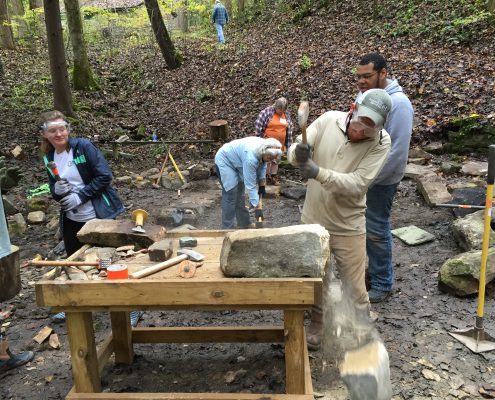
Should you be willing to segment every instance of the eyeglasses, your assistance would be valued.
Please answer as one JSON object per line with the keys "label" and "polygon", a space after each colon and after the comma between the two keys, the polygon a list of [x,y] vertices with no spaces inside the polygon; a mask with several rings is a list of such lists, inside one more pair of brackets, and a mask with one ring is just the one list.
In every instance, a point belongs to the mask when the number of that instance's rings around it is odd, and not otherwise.
{"label": "eyeglasses", "polygon": [[377,71],[373,73],[361,74],[355,74],[356,78],[358,81],[362,79],[367,80],[368,80],[377,74],[378,74],[379,71]]}
{"label": "eyeglasses", "polygon": [[68,130],[69,124],[66,122],[62,122],[64,123],[54,124],[47,124],[49,125],[45,127],[44,132],[50,135],[54,135],[58,133],[58,132],[62,133]]}

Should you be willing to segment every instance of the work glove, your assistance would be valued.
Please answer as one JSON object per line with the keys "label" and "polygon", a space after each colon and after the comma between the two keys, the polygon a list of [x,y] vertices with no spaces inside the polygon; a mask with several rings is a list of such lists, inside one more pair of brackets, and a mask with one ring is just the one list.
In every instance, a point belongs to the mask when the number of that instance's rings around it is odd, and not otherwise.
{"label": "work glove", "polygon": [[315,178],[318,174],[319,170],[319,166],[311,159],[308,159],[305,163],[300,165],[300,169],[301,177],[304,179],[311,179]]}
{"label": "work glove", "polygon": [[265,185],[260,185],[259,188],[258,192],[259,196],[265,197],[266,195],[266,190]]}
{"label": "work glove", "polygon": [[60,202],[62,211],[66,212],[72,210],[76,208],[82,203],[81,199],[77,193],[71,193],[69,194],[63,198],[62,198]]}
{"label": "work glove", "polygon": [[259,221],[261,217],[262,222],[264,218],[263,217],[263,213],[262,209],[255,209],[255,214],[254,212],[255,218],[256,219],[254,220]]}
{"label": "work glove", "polygon": [[0,156],[0,186],[2,190],[7,191],[12,188],[18,185],[18,183],[24,176],[22,172],[20,167],[15,167],[5,168],[5,158]]}
{"label": "work glove", "polygon": [[311,150],[309,145],[307,144],[303,144],[299,143],[296,145],[295,152],[295,157],[297,162],[301,164],[306,162],[310,157]]}
{"label": "work glove", "polygon": [[62,179],[55,182],[54,189],[55,194],[59,195],[60,196],[64,196],[72,191],[73,191],[74,187],[66,180]]}

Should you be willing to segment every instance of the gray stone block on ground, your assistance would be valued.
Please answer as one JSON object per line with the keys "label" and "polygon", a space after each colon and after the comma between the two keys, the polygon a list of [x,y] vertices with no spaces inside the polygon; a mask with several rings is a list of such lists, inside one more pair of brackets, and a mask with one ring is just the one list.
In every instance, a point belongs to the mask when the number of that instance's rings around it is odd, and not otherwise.
{"label": "gray stone block on ground", "polygon": [[346,352],[343,361],[340,366],[340,373],[342,379],[348,388],[351,400],[390,400],[392,397],[392,390],[390,376],[389,356],[385,347],[381,341],[376,340],[356,350]]}
{"label": "gray stone block on ground", "polygon": [[149,259],[152,261],[157,261],[159,262],[168,260],[172,256],[173,250],[173,246],[172,241],[168,239],[164,239],[154,243],[148,249],[149,253]]}
{"label": "gray stone block on ground", "polygon": [[418,190],[422,194],[426,201],[429,206],[434,206],[435,204],[450,203],[452,199],[452,195],[448,192],[445,179],[444,179],[439,176],[435,175],[436,176],[426,176],[418,177],[416,181]]}
{"label": "gray stone block on ground", "polygon": [[[481,206],[485,206],[486,194],[486,189],[479,187],[464,187],[460,188],[453,188],[452,193],[453,198],[452,203],[457,204],[461,204]],[[453,212],[456,217],[461,217],[466,215],[477,211],[476,209],[462,208],[454,208]]]}
{"label": "gray stone block on ground", "polygon": [[330,255],[329,244],[329,232],[321,226],[316,224],[310,225],[297,225],[280,228],[249,230],[239,230],[227,233],[224,239],[220,259],[220,265],[223,272],[226,276],[239,277],[323,277],[324,269]]}
{"label": "gray stone block on ground", "polygon": [[[453,221],[452,226],[453,235],[460,248],[466,251],[475,250],[481,250],[482,246],[484,229],[484,210],[480,210],[478,211]],[[495,244],[495,233],[490,228],[490,242],[492,246]]]}
{"label": "gray stone block on ground", "polygon": [[303,185],[295,186],[296,185],[291,185],[289,186],[282,186],[281,191],[280,190],[281,195],[287,198],[297,200],[304,198],[306,195],[307,188]]}
{"label": "gray stone block on ground", "polygon": [[145,226],[146,233],[139,233],[131,231],[135,226],[134,222],[129,220],[120,220],[94,219],[86,223],[77,235],[81,242],[99,246],[117,247],[134,244],[139,248],[147,248],[156,242],[165,238],[166,233],[166,229],[161,226],[147,223]]}
{"label": "gray stone block on ground", "polygon": [[406,167],[404,175],[407,178],[411,179],[416,180],[421,177],[430,176],[436,176],[435,171],[432,167],[428,166],[424,166],[415,164],[407,164]]}
{"label": "gray stone block on ground", "polygon": [[472,176],[484,176],[487,174],[488,168],[488,163],[486,162],[466,161],[468,162],[464,163],[461,169],[461,173],[465,175]]}
{"label": "gray stone block on ground", "polygon": [[19,208],[18,207],[14,200],[13,200],[7,196],[3,195],[5,196],[2,196],[3,201],[4,211],[7,216],[12,215],[13,215],[19,212]]}
{"label": "gray stone block on ground", "polygon": [[400,239],[409,245],[417,245],[431,241],[435,239],[435,236],[426,231],[423,230],[411,224],[410,226],[399,228],[391,231],[392,234]]}
{"label": "gray stone block on ground", "polygon": [[[444,291],[460,296],[469,296],[477,293],[479,288],[479,274],[481,262],[481,250],[474,250],[459,255],[446,261],[441,267],[439,273],[439,287]],[[486,284],[495,279],[495,248],[490,248],[489,250],[486,271]]]}
{"label": "gray stone block on ground", "polygon": [[28,223],[31,224],[35,225],[36,224],[41,224],[45,221],[46,217],[45,213],[42,211],[32,211],[34,212],[29,212],[27,218]]}

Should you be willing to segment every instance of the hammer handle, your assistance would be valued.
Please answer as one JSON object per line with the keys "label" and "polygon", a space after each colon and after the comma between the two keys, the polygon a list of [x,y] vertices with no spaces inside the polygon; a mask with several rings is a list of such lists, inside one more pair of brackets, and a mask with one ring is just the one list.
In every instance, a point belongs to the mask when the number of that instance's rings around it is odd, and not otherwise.
{"label": "hammer handle", "polygon": [[188,255],[183,254],[163,262],[147,267],[139,271],[137,271],[129,275],[129,279],[139,279],[156,273],[179,263],[184,260],[188,259]]}
{"label": "hammer handle", "polygon": [[97,266],[100,264],[97,262],[73,261],[61,260],[63,261],[57,260],[59,261],[39,260],[31,260],[26,263],[25,266],[29,266],[42,267],[48,266],[52,267],[57,266]]}
{"label": "hammer handle", "polygon": [[306,125],[305,125],[301,127],[302,138],[302,142],[303,144],[307,144],[307,140]]}

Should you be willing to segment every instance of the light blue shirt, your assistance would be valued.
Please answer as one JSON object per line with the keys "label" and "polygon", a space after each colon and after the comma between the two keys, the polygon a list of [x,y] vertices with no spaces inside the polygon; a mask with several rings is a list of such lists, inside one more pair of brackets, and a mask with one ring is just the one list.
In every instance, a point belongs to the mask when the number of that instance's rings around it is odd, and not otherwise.
{"label": "light blue shirt", "polygon": [[8,229],[4,212],[3,201],[0,195],[0,258],[2,258],[10,254],[11,254],[11,246]]}
{"label": "light blue shirt", "polygon": [[249,197],[250,204],[254,207],[258,206],[259,200],[257,185],[258,181],[264,181],[266,173],[266,162],[263,162],[258,156],[258,149],[264,145],[265,139],[254,136],[234,140],[225,144],[219,149],[215,157],[215,162],[220,172],[222,184],[225,191],[229,191],[236,187],[239,182],[244,182],[245,187]]}

